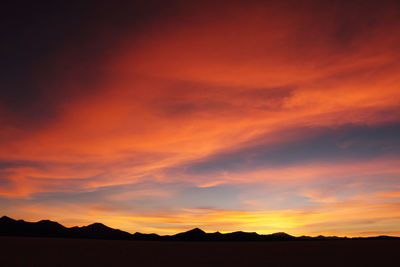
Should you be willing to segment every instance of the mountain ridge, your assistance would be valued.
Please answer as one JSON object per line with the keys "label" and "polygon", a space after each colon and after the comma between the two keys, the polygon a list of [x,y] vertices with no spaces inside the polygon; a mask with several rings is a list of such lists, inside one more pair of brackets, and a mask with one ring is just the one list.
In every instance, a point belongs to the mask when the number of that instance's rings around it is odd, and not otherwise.
{"label": "mountain ridge", "polygon": [[296,237],[283,232],[279,232],[270,234],[259,234],[255,232],[247,232],[239,231],[228,233],[219,233],[221,232],[208,233],[199,228],[195,228],[190,230],[172,235],[160,235],[153,233],[148,234],[137,232],[133,234],[117,229],[112,228],[98,222],[90,224],[86,226],[80,226],[66,227],[57,222],[49,220],[41,220],[37,222],[27,222],[23,220],[16,220],[7,216],[0,217],[0,236],[19,236],[42,237],[82,238],[95,239],[137,240],[160,241],[301,241],[324,240],[342,240],[365,239],[400,239],[400,237],[383,235],[372,237],[355,237],[319,236],[314,237],[308,236],[304,236]]}

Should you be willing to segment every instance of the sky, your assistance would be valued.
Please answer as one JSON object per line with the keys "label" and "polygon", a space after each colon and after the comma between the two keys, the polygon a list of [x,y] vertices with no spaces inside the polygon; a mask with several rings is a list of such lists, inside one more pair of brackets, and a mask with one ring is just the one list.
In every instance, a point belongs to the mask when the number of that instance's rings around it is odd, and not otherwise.
{"label": "sky", "polygon": [[18,219],[33,221],[50,218],[67,226],[82,225],[98,222],[130,232],[171,234],[197,227],[209,232],[254,231],[261,233],[286,232],[293,235],[329,235],[352,236],[400,235],[400,1],[336,1],[235,1],[144,1],[36,1],[2,4],[0,22],[0,129],[0,213]]}

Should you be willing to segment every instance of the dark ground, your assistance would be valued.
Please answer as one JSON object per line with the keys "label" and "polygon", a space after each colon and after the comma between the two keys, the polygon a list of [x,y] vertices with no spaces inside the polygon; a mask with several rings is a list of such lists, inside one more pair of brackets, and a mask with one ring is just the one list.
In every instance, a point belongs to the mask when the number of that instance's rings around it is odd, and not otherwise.
{"label": "dark ground", "polygon": [[123,241],[47,238],[19,237],[0,237],[0,266],[98,266],[172,266],[176,267],[183,266],[187,267],[202,266],[315,266],[372,266],[376,267],[385,266],[400,266],[400,240],[349,240],[327,241],[293,241],[271,242],[173,242],[139,241]]}

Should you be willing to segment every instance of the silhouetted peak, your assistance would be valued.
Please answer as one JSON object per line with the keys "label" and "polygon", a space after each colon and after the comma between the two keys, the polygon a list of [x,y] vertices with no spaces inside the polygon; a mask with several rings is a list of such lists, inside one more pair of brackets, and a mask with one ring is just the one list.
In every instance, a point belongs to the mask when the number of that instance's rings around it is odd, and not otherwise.
{"label": "silhouetted peak", "polygon": [[294,237],[284,232],[277,232],[270,235],[273,235],[271,236],[282,237]]}
{"label": "silhouetted peak", "polygon": [[3,216],[0,218],[0,222],[14,222],[17,221],[7,216]]}
{"label": "silhouetted peak", "polygon": [[46,227],[50,227],[65,228],[64,226],[57,222],[49,220],[42,220],[36,223],[39,225],[46,226]]}
{"label": "silhouetted peak", "polygon": [[184,233],[186,233],[186,234],[201,235],[206,234],[204,231],[199,228],[195,228],[190,230]]}
{"label": "silhouetted peak", "polygon": [[250,232],[238,231],[234,231],[236,232],[229,233],[227,234],[236,235],[259,235],[255,232]]}
{"label": "silhouetted peak", "polygon": [[158,234],[154,233],[146,233],[136,232],[132,235],[153,235],[160,236]]}
{"label": "silhouetted peak", "polygon": [[206,236],[206,233],[202,230],[198,228],[195,228],[188,231],[176,234],[175,237],[187,238],[191,239],[192,238],[202,238]]}
{"label": "silhouetted peak", "polygon": [[122,231],[118,229],[114,229],[105,225],[101,223],[94,223],[89,225],[81,227],[74,228],[70,228],[76,236],[81,237],[97,238],[116,239],[127,239],[133,237],[131,236],[134,236],[129,233]]}
{"label": "silhouetted peak", "polygon": [[41,220],[37,223],[44,224],[59,224],[59,223],[49,220]]}
{"label": "silhouetted peak", "polygon": [[136,232],[131,236],[135,239],[142,240],[159,240],[160,238],[160,236],[154,233],[147,234],[139,233],[141,232]]}
{"label": "silhouetted peak", "polygon": [[87,226],[86,227],[86,228],[97,229],[111,229],[111,228],[101,223],[94,223],[92,224],[91,224]]}

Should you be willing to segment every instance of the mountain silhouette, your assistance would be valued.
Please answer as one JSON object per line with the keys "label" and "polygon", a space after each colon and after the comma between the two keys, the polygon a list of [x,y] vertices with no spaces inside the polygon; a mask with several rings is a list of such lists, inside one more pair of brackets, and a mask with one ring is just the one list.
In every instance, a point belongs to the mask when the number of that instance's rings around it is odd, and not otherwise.
{"label": "mountain silhouette", "polygon": [[87,226],[79,227],[74,227],[70,228],[72,235],[78,237],[86,238],[107,239],[129,239],[133,236],[130,233],[122,231],[118,229],[114,229],[107,226],[101,223],[94,223]]}
{"label": "mountain silhouette", "polygon": [[63,237],[86,238],[113,239],[127,239],[131,238],[131,234],[120,230],[111,228],[99,223],[95,223],[87,226],[79,227],[75,226],[75,227],[68,228],[56,222],[48,220],[43,220],[36,222],[26,222],[23,220],[15,220],[3,215],[0,219],[0,235],[15,236],[23,236],[46,237]]}
{"label": "mountain silhouette", "polygon": [[60,224],[49,220],[42,220],[36,223],[30,222],[26,222],[23,220],[15,220],[10,218],[4,215],[0,220],[0,235],[11,235],[34,236],[41,236],[45,237],[58,236],[62,237],[68,235],[68,229]]}
{"label": "mountain silhouette", "polygon": [[194,229],[181,233],[176,234],[171,237],[172,240],[176,240],[195,241],[199,241],[206,240],[207,238],[207,234],[202,230],[198,228],[194,228]]}
{"label": "mountain silhouette", "polygon": [[132,239],[137,240],[149,240],[154,241],[163,239],[162,238],[162,237],[154,233],[149,234],[145,234],[137,232],[132,235]]}
{"label": "mountain silhouette", "polygon": [[165,241],[297,241],[336,240],[359,239],[400,239],[400,237],[391,236],[361,237],[352,238],[332,236],[318,236],[314,237],[306,236],[295,237],[283,232],[281,232],[265,235],[260,235],[255,232],[246,232],[240,231],[229,233],[224,233],[217,232],[211,233],[207,233],[200,229],[196,228],[180,233],[173,235],[169,235],[161,236],[155,233],[149,234],[145,234],[137,232],[133,234],[117,229],[111,228],[101,223],[95,223],[85,226],[80,227],[76,226],[68,228],[56,222],[49,220],[43,220],[36,222],[27,222],[23,220],[16,220],[6,216],[0,217],[0,236],[17,236],[40,237],[53,237],[76,238],[99,239],[132,240]]}

